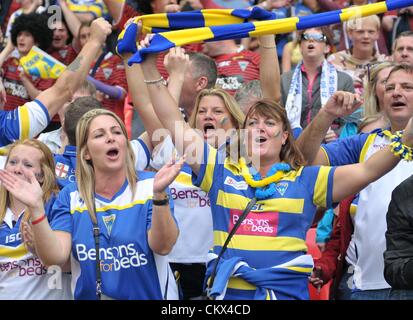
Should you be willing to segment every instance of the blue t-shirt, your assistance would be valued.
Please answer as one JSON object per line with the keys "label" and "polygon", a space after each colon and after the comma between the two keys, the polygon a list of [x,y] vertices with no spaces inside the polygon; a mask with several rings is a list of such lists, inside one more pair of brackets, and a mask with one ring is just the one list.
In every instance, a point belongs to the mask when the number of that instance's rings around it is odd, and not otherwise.
{"label": "blue t-shirt", "polygon": [[6,146],[17,140],[31,138],[37,135],[47,126],[50,121],[48,110],[39,100],[34,100],[23,105],[13,110],[8,111],[0,110],[0,147]]}
{"label": "blue t-shirt", "polygon": [[[160,256],[152,252],[149,246],[147,233],[151,226],[152,216],[152,200],[153,180],[154,172],[138,172],[138,180],[135,194],[132,199],[131,191],[127,180],[118,192],[110,199],[106,199],[99,195],[95,195],[98,224],[100,229],[99,243],[99,252],[103,294],[115,299],[171,299],[170,294],[175,281],[168,265],[167,256]],[[87,209],[79,194],[76,184],[74,183],[66,186],[60,193],[52,211],[51,229],[69,232],[72,237],[72,255],[71,259],[72,283],[75,299],[96,299],[96,253],[93,232],[93,225]],[[171,200],[171,210],[173,213],[173,204]]]}
{"label": "blue t-shirt", "polygon": [[[271,198],[264,200],[259,200],[242,223],[228,246],[222,258],[242,257],[252,268],[265,268],[285,263],[306,254],[307,248],[305,242],[307,232],[313,220],[317,206],[328,207],[332,206],[333,175],[336,168],[328,167],[313,166],[311,167],[302,167],[298,170],[287,173],[276,185],[276,191]],[[218,255],[231,229],[241,215],[249,201],[253,198],[255,189],[248,186],[240,172],[240,166],[225,157],[225,149],[217,150],[205,143],[204,148],[204,158],[198,176],[193,175],[193,183],[208,193],[211,203],[211,209],[213,217],[214,243],[213,251]],[[230,280],[226,294],[225,299],[253,299],[253,290]],[[301,266],[291,266],[300,272],[309,273],[308,269]],[[308,292],[298,292],[296,298],[308,296]],[[303,277],[303,281],[308,281],[307,277]]]}

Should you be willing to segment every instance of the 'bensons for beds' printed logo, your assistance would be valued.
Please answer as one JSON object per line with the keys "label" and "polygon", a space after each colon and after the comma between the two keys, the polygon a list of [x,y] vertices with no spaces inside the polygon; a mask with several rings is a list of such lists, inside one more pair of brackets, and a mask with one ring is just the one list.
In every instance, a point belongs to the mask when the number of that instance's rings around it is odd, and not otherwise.
{"label": "'bensons for beds' printed logo", "polygon": [[[236,233],[238,235],[244,235],[267,236],[276,236],[278,230],[279,212],[266,212],[258,213],[250,212],[241,224]],[[242,213],[242,210],[235,210],[231,209],[230,212],[230,221],[228,230],[232,230],[233,227],[239,219]]]}

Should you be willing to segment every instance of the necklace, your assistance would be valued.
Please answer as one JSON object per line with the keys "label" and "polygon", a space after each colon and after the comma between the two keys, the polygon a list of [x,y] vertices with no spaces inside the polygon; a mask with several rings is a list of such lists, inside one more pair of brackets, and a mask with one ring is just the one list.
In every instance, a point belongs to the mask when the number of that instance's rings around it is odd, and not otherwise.
{"label": "necklace", "polygon": [[255,172],[252,175],[246,163],[244,158],[240,158],[239,162],[241,169],[241,173],[243,177],[249,186],[256,188],[255,193],[256,198],[260,200],[265,199],[269,197],[276,192],[276,183],[284,176],[285,172],[289,172],[291,169],[290,165],[286,163],[277,163],[272,166],[267,175],[263,180],[259,172],[254,169]]}

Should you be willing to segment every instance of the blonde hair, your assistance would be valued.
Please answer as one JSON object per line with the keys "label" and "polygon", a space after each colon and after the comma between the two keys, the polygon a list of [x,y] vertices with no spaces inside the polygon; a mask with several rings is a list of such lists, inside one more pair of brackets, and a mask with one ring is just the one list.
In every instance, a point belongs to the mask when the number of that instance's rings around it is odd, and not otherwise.
{"label": "blonde hair", "polygon": [[196,128],[196,118],[199,111],[199,106],[201,101],[203,97],[208,96],[216,96],[220,98],[223,102],[226,108],[231,115],[236,125],[236,129],[240,129],[245,119],[245,116],[233,96],[224,90],[220,88],[212,88],[210,89],[204,89],[199,92],[196,98],[195,105],[194,109],[190,118],[188,122],[192,128]]}
{"label": "blonde hair", "polygon": [[375,65],[369,69],[369,77],[365,77],[364,90],[364,118],[366,119],[371,117],[376,118],[377,114],[381,112],[378,99],[376,93],[377,83],[378,79],[377,77],[380,72],[385,69],[395,66],[394,62],[386,61]]}
{"label": "blonde hair", "polygon": [[352,18],[347,21],[346,25],[347,31],[354,30],[358,29],[363,23],[370,21],[372,21],[376,26],[377,31],[381,30],[380,29],[381,24],[380,19],[377,15],[372,15],[368,16],[359,18]]}
{"label": "blonde hair", "polygon": [[87,146],[90,124],[97,116],[106,115],[113,117],[118,123],[127,141],[126,170],[126,176],[130,187],[132,191],[132,198],[135,193],[137,178],[135,170],[135,157],[127,136],[126,127],[120,118],[114,113],[105,109],[94,109],[84,114],[79,121],[76,128],[76,142],[77,150],[76,171],[75,175],[80,196],[84,201],[93,222],[97,223],[96,217],[94,197],[95,187],[94,167],[92,161],[85,159],[85,154],[87,150]]}
{"label": "blonde hair", "polygon": [[[41,186],[43,193],[42,199],[44,204],[53,196],[51,195],[56,195],[59,191],[55,176],[55,166],[54,159],[53,155],[50,150],[45,144],[40,141],[36,139],[26,139],[17,141],[7,147],[7,153],[6,166],[7,164],[12,150],[18,146],[26,146],[34,148],[40,151],[42,155],[40,162],[41,173],[43,177],[43,183],[42,181]],[[6,188],[2,184],[0,187],[0,224],[3,222],[7,209],[10,205],[10,195]],[[29,212],[25,212],[22,221],[28,222],[29,218]]]}

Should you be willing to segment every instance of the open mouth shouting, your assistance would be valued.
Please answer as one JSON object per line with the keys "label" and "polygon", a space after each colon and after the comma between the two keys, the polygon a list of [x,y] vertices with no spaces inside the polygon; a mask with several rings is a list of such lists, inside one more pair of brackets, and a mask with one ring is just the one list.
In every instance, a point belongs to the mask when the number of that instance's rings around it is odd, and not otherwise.
{"label": "open mouth shouting", "polygon": [[262,136],[259,136],[255,138],[255,143],[258,145],[260,145],[266,142],[267,140],[267,138]]}
{"label": "open mouth shouting", "polygon": [[214,133],[216,128],[215,129],[215,125],[212,123],[208,122],[203,125],[204,138],[206,138]]}
{"label": "open mouth shouting", "polygon": [[115,147],[111,148],[106,152],[107,157],[111,160],[116,160],[118,157],[119,153],[119,149]]}
{"label": "open mouth shouting", "polygon": [[392,109],[400,109],[406,107],[406,103],[405,103],[401,101],[393,101],[391,104]]}
{"label": "open mouth shouting", "polygon": [[311,50],[315,49],[315,45],[313,43],[309,43],[307,46],[308,51],[309,50]]}

